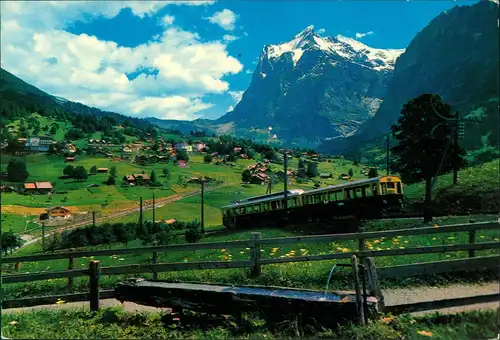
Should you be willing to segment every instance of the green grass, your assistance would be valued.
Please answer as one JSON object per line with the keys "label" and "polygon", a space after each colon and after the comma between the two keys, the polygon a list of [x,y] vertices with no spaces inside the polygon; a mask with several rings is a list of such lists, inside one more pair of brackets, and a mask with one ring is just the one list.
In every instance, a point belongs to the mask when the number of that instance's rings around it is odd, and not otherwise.
{"label": "green grass", "polygon": [[323,328],[319,326],[303,325],[297,326],[296,320],[289,320],[285,326],[269,322],[257,314],[250,315],[245,314],[240,318],[233,316],[227,317],[188,313],[181,315],[178,323],[172,322],[167,312],[157,313],[134,313],[126,312],[120,307],[102,309],[97,314],[84,310],[42,310],[25,313],[9,313],[2,316],[2,332],[4,336],[11,338],[36,339],[44,338],[51,339],[101,339],[105,338],[126,339],[152,338],[159,339],[175,338],[190,339],[225,339],[229,338],[242,339],[254,338],[259,339],[307,338],[354,339],[362,340],[369,339],[400,339],[419,340],[433,338],[446,340],[465,339],[493,339],[497,335],[499,311],[476,311],[451,315],[434,314],[421,317],[406,315],[371,320],[365,327],[349,324],[332,329]]}
{"label": "green grass", "polygon": [[19,233],[39,228],[40,227],[35,221],[39,216],[28,216],[30,215],[24,216],[15,214],[7,213],[0,214],[1,220],[1,228],[2,232],[6,232],[11,230],[15,233]]}
{"label": "green grass", "polygon": [[[438,210],[447,213],[474,211],[500,211],[500,193],[499,189],[500,171],[500,161],[496,160],[478,166],[466,168],[459,171],[457,185],[453,186],[453,173],[444,174],[438,177],[433,194],[433,206]],[[425,195],[425,187],[424,183],[417,183],[404,187],[406,203],[411,204],[418,205],[422,203]]]}
{"label": "green grass", "polygon": [[[334,263],[348,263],[348,259],[336,261],[319,261],[263,266],[262,275],[255,279],[248,278],[248,269],[197,270],[180,272],[160,273],[159,278],[167,280],[220,283],[233,284],[255,284],[317,289],[324,289],[328,274]],[[367,249],[380,250],[436,245],[468,243],[468,235],[462,232],[431,235],[419,235],[367,241]],[[357,241],[338,241],[340,242],[317,244],[300,244],[262,248],[262,258],[275,258],[306,255],[315,255],[353,251],[358,249]],[[184,262],[213,260],[230,261],[249,259],[249,249],[237,249],[186,251],[163,253],[158,254],[160,262]],[[65,279],[4,285],[5,298],[16,298],[28,296],[59,294],[67,292]],[[457,252],[400,256],[376,257],[375,262],[378,267],[466,258],[468,252]],[[92,259],[101,261],[101,266],[112,266],[130,264],[150,263],[152,255],[147,253],[116,256],[98,256]],[[401,280],[386,280],[381,283],[388,287],[424,284],[441,284],[461,279],[460,275],[453,277],[443,276],[412,278]],[[21,273],[28,273],[63,270],[67,269],[67,260],[53,260],[36,262],[22,263]],[[349,271],[341,268],[332,278],[331,289],[352,289]],[[205,237],[202,242],[212,242],[228,240],[250,239],[250,231],[241,231],[231,234]],[[293,236],[301,233],[278,229],[255,229],[261,232],[264,238]],[[498,230],[478,231],[477,242],[485,242],[498,241],[500,236]],[[384,227],[379,223],[372,226],[367,226],[367,230],[388,229],[397,229],[408,226],[405,221],[398,225],[394,221]],[[40,251],[42,245],[38,243],[19,250],[14,254],[18,256],[32,254]],[[116,282],[122,280],[125,276],[102,277],[101,286],[109,289]],[[76,290],[83,291],[87,289],[88,280],[84,278],[76,278],[75,283]],[[125,247],[119,243],[108,246],[86,247],[79,250],[115,249]],[[89,258],[76,259],[76,268],[87,268]],[[477,251],[477,256],[498,254],[495,250]],[[454,221],[443,219],[437,222],[455,223],[464,221],[454,217]],[[129,247],[141,247],[140,241],[130,242]],[[478,277],[471,274],[469,279],[478,281]],[[180,236],[177,242],[183,243],[184,239]],[[12,265],[4,265],[4,269],[12,268]],[[489,275],[484,275],[482,279],[489,280]],[[149,273],[140,276],[151,277]]]}

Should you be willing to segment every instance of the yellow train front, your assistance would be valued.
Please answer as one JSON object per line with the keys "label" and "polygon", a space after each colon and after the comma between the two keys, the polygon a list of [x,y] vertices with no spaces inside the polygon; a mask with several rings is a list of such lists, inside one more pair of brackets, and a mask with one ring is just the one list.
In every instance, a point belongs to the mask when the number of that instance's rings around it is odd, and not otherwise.
{"label": "yellow train front", "polygon": [[[375,178],[360,180],[307,191],[296,189],[287,191],[287,208],[289,221],[295,224],[303,222],[320,221],[328,221],[340,217],[351,216],[361,219],[373,219],[382,217],[386,215],[399,212],[403,206],[403,184],[398,176],[381,176]],[[222,207],[223,225],[230,229],[261,226],[279,226],[284,216],[284,192],[278,192],[272,194],[257,196],[241,200]]]}

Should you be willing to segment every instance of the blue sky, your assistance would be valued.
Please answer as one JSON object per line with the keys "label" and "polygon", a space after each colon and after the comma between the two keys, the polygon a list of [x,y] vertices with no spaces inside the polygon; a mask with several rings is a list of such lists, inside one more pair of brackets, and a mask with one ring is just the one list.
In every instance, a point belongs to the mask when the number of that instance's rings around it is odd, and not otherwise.
{"label": "blue sky", "polygon": [[310,24],[323,36],[341,35],[354,38],[371,47],[395,49],[405,49],[416,34],[440,13],[457,5],[472,4],[476,1],[255,1],[225,1],[188,2],[148,1],[141,2],[59,1],[47,3],[2,1],[1,63],[4,68],[32,84],[52,94],[101,108],[139,117],[153,116],[165,119],[215,118],[221,116],[237,103],[250,82],[256,61],[264,45],[285,42]]}

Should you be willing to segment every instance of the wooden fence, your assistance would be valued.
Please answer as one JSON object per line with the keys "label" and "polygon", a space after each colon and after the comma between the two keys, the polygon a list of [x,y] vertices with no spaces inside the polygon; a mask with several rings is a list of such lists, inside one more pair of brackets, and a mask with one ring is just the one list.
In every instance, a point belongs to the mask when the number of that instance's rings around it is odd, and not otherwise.
{"label": "wooden fence", "polygon": [[[3,284],[28,282],[51,279],[68,278],[68,286],[72,287],[74,277],[89,276],[90,293],[69,294],[54,296],[1,301],[4,308],[31,306],[53,302],[60,298],[65,301],[90,301],[92,311],[99,307],[99,298],[112,297],[112,291],[99,291],[99,278],[103,275],[153,273],[154,280],[160,272],[208,269],[249,268],[252,276],[259,276],[263,265],[297,262],[349,259],[354,255],[359,258],[360,263],[369,258],[387,256],[394,256],[463,251],[468,251],[469,258],[428,263],[422,263],[380,268],[371,267],[372,277],[394,278],[426,274],[433,274],[457,271],[467,271],[471,268],[484,270],[498,268],[500,256],[475,257],[475,250],[500,249],[500,242],[475,243],[476,230],[499,230],[500,225],[499,221],[452,225],[439,227],[429,227],[360,233],[270,238],[262,239],[260,233],[253,232],[250,239],[244,240],[212,242],[106,250],[88,251],[71,251],[49,254],[2,258],[0,264],[15,263],[18,268],[20,263],[25,262],[68,259],[68,270],[25,274],[4,275],[2,279]],[[469,236],[469,243],[384,250],[365,250],[365,241],[376,238],[430,234],[450,233],[451,232],[466,232]],[[359,250],[351,252],[269,259],[261,259],[261,247],[287,244],[308,243],[326,243],[341,240],[358,240]],[[158,263],[158,253],[178,251],[235,248],[247,248],[251,248],[249,260],[229,261],[203,261],[184,263]],[[88,269],[74,269],[74,260],[81,257],[130,254],[152,253],[152,263],[101,267],[99,261],[90,261]],[[370,286],[376,294],[378,284],[376,279]],[[407,309],[424,307],[409,306]]]}

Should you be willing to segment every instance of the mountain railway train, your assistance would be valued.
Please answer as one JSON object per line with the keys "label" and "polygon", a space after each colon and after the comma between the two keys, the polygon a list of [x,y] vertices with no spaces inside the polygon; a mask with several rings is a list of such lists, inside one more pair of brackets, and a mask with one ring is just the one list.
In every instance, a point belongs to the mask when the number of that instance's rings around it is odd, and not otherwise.
{"label": "mountain railway train", "polygon": [[[288,220],[297,223],[324,221],[328,221],[336,218],[350,216],[359,219],[372,219],[384,217],[389,213],[396,213],[402,210],[403,204],[403,186],[399,177],[393,176],[381,176],[367,179],[306,191],[299,189],[287,190],[287,200]],[[284,216],[284,191],[252,197],[234,202],[221,208],[224,227],[232,229],[260,226],[278,226],[282,223]]]}

